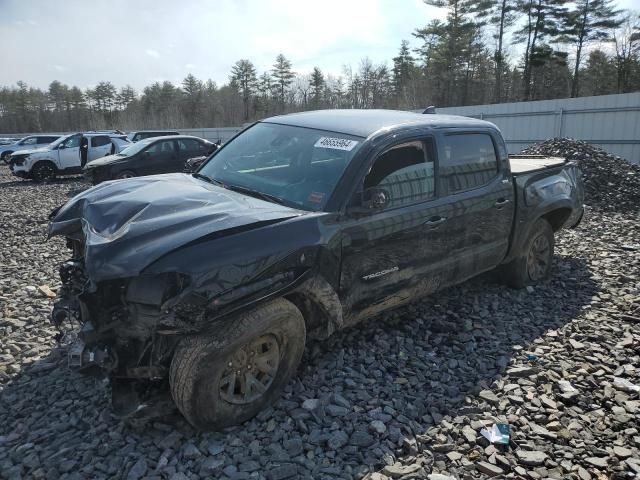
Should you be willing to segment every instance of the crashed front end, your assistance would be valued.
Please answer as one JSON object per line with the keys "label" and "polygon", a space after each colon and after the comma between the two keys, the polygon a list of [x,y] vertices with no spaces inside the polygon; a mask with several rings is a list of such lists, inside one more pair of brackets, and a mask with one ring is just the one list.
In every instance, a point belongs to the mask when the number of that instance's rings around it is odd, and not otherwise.
{"label": "crashed front end", "polygon": [[145,392],[153,383],[167,379],[173,349],[181,337],[201,328],[206,309],[202,301],[191,304],[188,298],[178,306],[163,309],[163,304],[175,297],[187,287],[188,278],[176,273],[109,280],[94,283],[86,274],[82,252],[84,248],[83,240],[67,238],[67,243],[73,252],[73,256],[59,267],[61,287],[51,314],[51,321],[59,329],[58,340],[68,346],[68,365],[82,373],[109,377],[112,385],[112,402],[116,414],[127,415],[135,410]]}
{"label": "crashed front end", "polygon": [[237,250],[238,258],[210,254],[205,262],[202,253],[186,251],[191,247],[209,252],[213,241],[222,251],[228,251],[236,240],[233,234],[247,232],[291,218],[296,212],[253,199],[244,199],[211,186],[203,187],[186,175],[146,177],[119,182],[107,182],[84,192],[50,215],[49,236],[64,236],[72,255],[59,269],[61,287],[50,318],[59,329],[58,340],[68,346],[69,365],[85,373],[110,377],[112,387],[112,403],[116,414],[125,415],[135,412],[148,392],[167,380],[170,364],[176,345],[186,336],[216,327],[216,321],[230,310],[239,297],[245,302],[290,283],[300,270],[296,267],[283,273],[264,267],[283,259],[256,248],[254,258],[247,257],[247,250]]}

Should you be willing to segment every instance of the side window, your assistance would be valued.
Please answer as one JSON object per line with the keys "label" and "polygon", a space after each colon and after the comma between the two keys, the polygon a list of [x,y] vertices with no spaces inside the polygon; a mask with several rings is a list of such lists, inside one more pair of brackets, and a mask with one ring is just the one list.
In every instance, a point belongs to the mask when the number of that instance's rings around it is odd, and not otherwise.
{"label": "side window", "polygon": [[21,145],[33,145],[37,143],[37,137],[29,137],[21,142]]}
{"label": "side window", "polygon": [[498,161],[492,138],[487,134],[470,134],[453,134],[444,136],[442,148],[439,154],[440,163],[439,167],[440,177],[444,186],[449,194],[470,190],[488,184],[498,173]]}
{"label": "side window", "polygon": [[169,140],[167,141],[163,141],[157,142],[150,146],[146,151],[152,154],[174,152],[173,140]]}
{"label": "side window", "polygon": [[374,187],[378,187],[386,190],[389,196],[388,207],[394,207],[432,198],[435,196],[435,180],[433,155],[430,141],[414,141],[394,146],[377,158],[370,171],[364,179],[364,190]]}
{"label": "side window", "polygon": [[199,152],[203,150],[202,145],[198,141],[191,139],[182,139],[178,141],[178,147],[180,151]]}
{"label": "side window", "polygon": [[109,137],[105,136],[97,136],[91,138],[91,146],[94,147],[98,147],[106,145],[111,143]]}
{"label": "side window", "polygon": [[52,142],[53,140],[52,141],[51,137],[38,137],[37,140],[37,144],[48,144]]}
{"label": "side window", "polygon": [[65,148],[71,148],[78,147],[80,143],[80,138],[82,138],[78,135],[75,135],[71,137],[64,141],[64,144]]}

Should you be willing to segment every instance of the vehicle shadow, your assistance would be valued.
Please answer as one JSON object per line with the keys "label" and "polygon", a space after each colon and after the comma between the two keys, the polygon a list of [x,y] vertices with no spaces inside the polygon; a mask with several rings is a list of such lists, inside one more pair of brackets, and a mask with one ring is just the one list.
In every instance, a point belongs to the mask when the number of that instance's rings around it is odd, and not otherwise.
{"label": "vehicle shadow", "polygon": [[[260,472],[259,479],[286,463],[301,478],[359,478],[384,466],[384,462],[417,454],[415,438],[425,434],[445,416],[465,413],[465,396],[479,392],[501,377],[512,360],[544,362],[544,358],[527,359],[526,353],[532,342],[547,331],[557,329],[572,321],[587,309],[598,287],[585,259],[559,256],[555,260],[554,279],[530,291],[506,289],[486,274],[421,301],[364,322],[323,342],[309,342],[299,374],[288,386],[282,399],[247,423],[218,433],[196,433],[177,413],[141,423],[126,424],[110,416],[109,387],[103,382],[66,370],[63,353],[55,348],[50,355],[22,369],[9,380],[0,378],[4,386],[0,393],[0,478],[9,468],[28,476],[40,468],[49,479],[71,472],[95,478],[124,477],[133,467],[168,478],[175,472],[190,470],[202,476],[220,477],[223,468]],[[310,410],[301,407],[304,399],[319,399],[317,408]],[[376,432],[370,431],[371,421],[379,420],[386,426]]]}

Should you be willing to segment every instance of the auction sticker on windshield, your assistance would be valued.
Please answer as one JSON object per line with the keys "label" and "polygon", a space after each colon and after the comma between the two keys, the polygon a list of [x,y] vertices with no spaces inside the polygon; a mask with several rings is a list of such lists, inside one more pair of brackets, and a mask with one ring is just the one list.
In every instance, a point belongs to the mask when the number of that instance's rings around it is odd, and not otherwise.
{"label": "auction sticker on windshield", "polygon": [[350,151],[358,144],[358,141],[346,139],[326,137],[320,137],[316,142],[313,147],[320,148],[325,148],[341,150]]}

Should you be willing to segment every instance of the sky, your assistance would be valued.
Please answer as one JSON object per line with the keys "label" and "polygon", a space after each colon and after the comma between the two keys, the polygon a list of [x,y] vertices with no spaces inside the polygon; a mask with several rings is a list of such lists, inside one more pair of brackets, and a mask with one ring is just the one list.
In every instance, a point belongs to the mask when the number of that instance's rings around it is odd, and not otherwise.
{"label": "sky", "polygon": [[[295,72],[308,73],[316,64],[326,73],[339,75],[347,63],[357,69],[360,59],[368,56],[374,63],[389,62],[397,53],[402,39],[409,40],[414,47],[420,45],[411,33],[435,18],[445,18],[445,10],[425,5],[422,0],[112,0],[0,0],[0,85],[10,85],[22,80],[32,86],[46,88],[53,79],[83,88],[91,88],[100,81],[109,80],[118,87],[128,84],[139,90],[153,82],[167,80],[178,83],[190,72],[202,81],[211,78],[220,85],[227,82],[232,66],[237,60],[246,58],[252,61],[260,73],[271,68],[277,54],[282,53],[292,62]],[[617,0],[619,7],[640,9],[640,0]]]}

